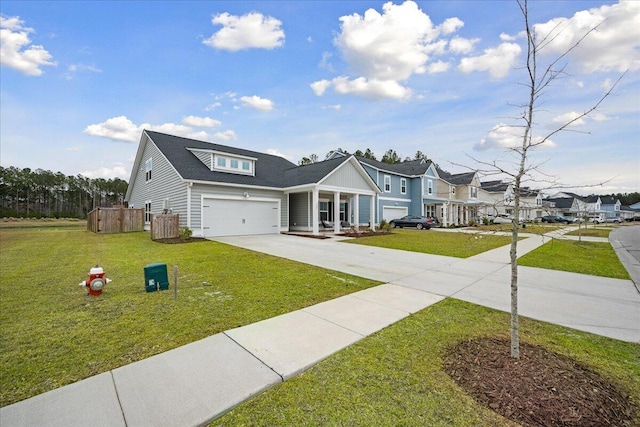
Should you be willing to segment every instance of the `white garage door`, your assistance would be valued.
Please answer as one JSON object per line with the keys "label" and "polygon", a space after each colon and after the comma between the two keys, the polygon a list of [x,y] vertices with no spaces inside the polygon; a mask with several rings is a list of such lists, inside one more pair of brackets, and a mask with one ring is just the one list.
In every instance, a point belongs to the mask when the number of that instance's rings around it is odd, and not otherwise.
{"label": "white garage door", "polygon": [[261,234],[273,234],[279,232],[280,213],[277,201],[236,200],[218,199],[204,199],[203,208],[203,234],[207,237]]}
{"label": "white garage door", "polygon": [[383,219],[388,222],[393,219],[397,219],[408,215],[408,207],[395,207],[383,206]]}

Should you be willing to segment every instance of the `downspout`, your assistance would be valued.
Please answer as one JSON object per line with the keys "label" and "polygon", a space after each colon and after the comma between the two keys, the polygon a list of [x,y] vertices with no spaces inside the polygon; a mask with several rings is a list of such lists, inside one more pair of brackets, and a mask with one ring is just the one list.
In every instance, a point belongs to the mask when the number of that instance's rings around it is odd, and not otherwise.
{"label": "downspout", "polygon": [[193,184],[193,182],[188,182],[187,185],[187,226],[190,230],[191,228],[191,198],[192,196],[191,191]]}

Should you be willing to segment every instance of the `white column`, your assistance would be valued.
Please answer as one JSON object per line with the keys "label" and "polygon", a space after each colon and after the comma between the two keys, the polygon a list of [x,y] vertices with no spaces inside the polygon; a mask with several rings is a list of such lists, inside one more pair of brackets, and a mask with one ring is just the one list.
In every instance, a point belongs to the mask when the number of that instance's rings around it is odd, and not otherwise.
{"label": "white column", "polygon": [[317,188],[314,188],[312,192],[312,229],[313,235],[319,235],[319,193]]}
{"label": "white column", "polygon": [[375,195],[372,195],[370,199],[370,229],[374,232],[376,228],[375,221]]}
{"label": "white column", "polygon": [[335,192],[334,195],[334,233],[339,233],[340,231],[340,192]]}
{"label": "white column", "polygon": [[448,225],[448,205],[445,201],[442,206],[443,211],[442,218],[443,223],[443,227],[447,227]]}
{"label": "white column", "polygon": [[356,232],[359,232],[359,196],[357,193],[353,198],[353,208],[352,206],[354,217],[354,223]]}

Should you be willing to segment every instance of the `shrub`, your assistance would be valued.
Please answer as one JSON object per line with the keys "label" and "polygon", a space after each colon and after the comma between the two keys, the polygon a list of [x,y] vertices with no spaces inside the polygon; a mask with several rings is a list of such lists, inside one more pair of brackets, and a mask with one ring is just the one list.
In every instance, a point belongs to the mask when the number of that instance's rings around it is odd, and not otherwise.
{"label": "shrub", "polygon": [[189,240],[191,237],[193,232],[192,231],[189,227],[181,227],[179,231],[179,236],[181,240]]}
{"label": "shrub", "polygon": [[382,219],[379,224],[379,225],[378,229],[386,231],[389,231],[391,228],[391,226],[386,220]]}

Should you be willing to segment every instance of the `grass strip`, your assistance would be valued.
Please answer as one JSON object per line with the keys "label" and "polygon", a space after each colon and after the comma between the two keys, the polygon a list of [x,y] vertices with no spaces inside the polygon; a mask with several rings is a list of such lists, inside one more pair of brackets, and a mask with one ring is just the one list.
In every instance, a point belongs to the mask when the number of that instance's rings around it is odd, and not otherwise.
{"label": "grass strip", "polygon": [[[3,406],[200,339],[230,329],[276,316],[379,284],[373,281],[209,241],[184,244],[163,244],[152,242],[148,233],[96,234],[87,231],[84,222],[76,227],[59,227],[0,229],[0,366],[0,402]],[[147,293],[144,289],[144,266],[155,262],[167,263],[171,285],[169,291]],[[107,277],[113,280],[99,297],[86,296],[86,289],[77,286],[96,263],[104,268]],[[179,265],[178,299],[173,298],[173,264]]]}
{"label": "grass strip", "polygon": [[489,235],[458,232],[448,232],[432,230],[394,229],[391,234],[359,238],[345,241],[349,243],[373,246],[431,254],[463,258],[470,257],[489,250],[509,244],[511,238],[507,236]]}
{"label": "grass strip", "polygon": [[[447,299],[374,334],[321,362],[301,375],[273,388],[245,403],[210,424],[214,426],[298,426],[302,425],[353,426],[391,425],[400,426],[426,425],[431,426],[514,426],[511,422],[478,404],[450,379],[443,369],[443,358],[451,347],[460,341],[485,336],[496,336],[508,339],[509,314],[453,299]],[[525,318],[520,319],[521,340],[570,357],[597,372],[627,393],[636,406],[640,404],[640,345],[606,338]]]}
{"label": "grass strip", "polygon": [[630,279],[629,275],[617,256],[612,246],[608,243],[552,239],[540,247],[524,255],[517,260],[519,265],[586,274],[605,277],[624,279]]}

